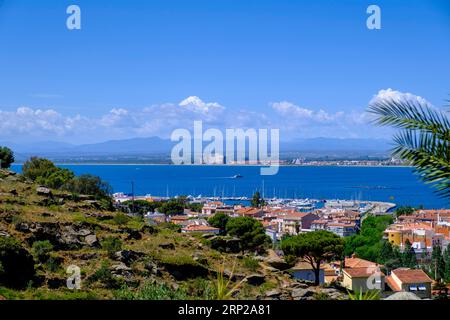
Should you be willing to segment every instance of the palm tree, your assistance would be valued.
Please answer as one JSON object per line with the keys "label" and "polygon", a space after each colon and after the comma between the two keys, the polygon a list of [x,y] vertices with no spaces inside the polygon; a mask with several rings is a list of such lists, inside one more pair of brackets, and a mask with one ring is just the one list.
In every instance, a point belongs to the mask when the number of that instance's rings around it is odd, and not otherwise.
{"label": "palm tree", "polygon": [[398,133],[394,136],[394,141],[395,145],[392,151],[394,156],[407,161],[415,167],[415,171],[419,174],[424,182],[433,185],[440,196],[450,198],[450,121],[447,113],[434,108],[424,101],[420,100],[409,101],[392,98],[388,99],[377,100],[369,106],[369,112],[375,115],[375,123],[382,125],[388,125],[400,129]]}

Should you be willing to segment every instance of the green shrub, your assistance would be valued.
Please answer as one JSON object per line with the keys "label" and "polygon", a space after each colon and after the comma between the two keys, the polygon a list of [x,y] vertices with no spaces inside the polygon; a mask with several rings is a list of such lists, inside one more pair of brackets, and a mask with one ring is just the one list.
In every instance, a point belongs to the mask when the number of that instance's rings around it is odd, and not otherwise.
{"label": "green shrub", "polygon": [[48,260],[49,256],[53,249],[54,248],[52,244],[47,240],[43,241],[35,241],[32,246],[32,251],[37,260],[41,262],[45,262]]}
{"label": "green shrub", "polygon": [[156,284],[148,282],[135,292],[127,287],[123,287],[115,292],[115,297],[120,300],[184,300],[188,299],[188,295],[185,290],[180,288],[176,289],[173,289],[164,284]]}
{"label": "green shrub", "polygon": [[114,277],[109,267],[109,262],[107,261],[103,261],[101,267],[92,275],[88,278],[88,282],[90,283],[99,282],[109,289],[117,289],[123,286],[124,282],[124,280],[120,278]]}
{"label": "green shrub", "polygon": [[245,257],[242,259],[242,263],[244,267],[254,272],[255,271],[257,271],[259,267],[259,262],[253,258],[251,257]]}
{"label": "green shrub", "polygon": [[115,252],[120,251],[122,248],[123,243],[121,239],[115,237],[109,236],[105,238],[101,243],[102,248],[108,252],[108,255],[113,256]]}
{"label": "green shrub", "polygon": [[115,224],[122,226],[128,223],[131,219],[130,217],[122,213],[118,213],[114,216],[113,220]]}

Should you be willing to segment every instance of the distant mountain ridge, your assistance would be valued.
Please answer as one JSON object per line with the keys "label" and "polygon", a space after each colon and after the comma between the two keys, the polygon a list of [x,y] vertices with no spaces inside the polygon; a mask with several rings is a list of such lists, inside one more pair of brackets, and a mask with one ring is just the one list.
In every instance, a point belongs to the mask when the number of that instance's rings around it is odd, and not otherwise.
{"label": "distant mountain ridge", "polygon": [[[176,143],[169,140],[156,137],[150,137],[148,138],[136,138],[120,140],[111,140],[99,143],[85,144],[77,145],[61,142],[44,141],[37,143],[16,143],[0,142],[0,145],[8,146],[14,151],[19,158],[25,158],[33,155],[50,157],[54,156],[71,158],[75,157],[92,156],[137,155],[170,155],[171,149]],[[354,154],[363,155],[378,155],[387,153],[391,146],[389,140],[379,139],[352,139],[322,138],[318,138],[302,139],[280,142],[280,153],[302,153],[318,155]]]}

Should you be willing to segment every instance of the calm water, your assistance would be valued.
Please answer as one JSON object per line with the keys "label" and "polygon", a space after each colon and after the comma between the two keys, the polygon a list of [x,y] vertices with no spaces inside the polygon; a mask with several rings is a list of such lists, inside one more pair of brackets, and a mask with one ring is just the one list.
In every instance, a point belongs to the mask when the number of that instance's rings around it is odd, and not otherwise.
{"label": "calm water", "polygon": [[[413,173],[411,168],[403,167],[296,167],[292,166],[280,167],[279,174],[272,176],[261,176],[258,166],[183,166],[159,165],[64,165],[63,167],[71,169],[77,174],[89,173],[99,176],[111,184],[115,192],[131,193],[131,181],[134,181],[136,195],[142,195],[149,194],[163,196],[187,195],[220,196],[250,196],[257,190],[262,191],[264,184],[264,192],[266,197],[289,197],[323,199],[347,199],[389,201],[399,204],[417,206],[422,204],[427,208],[449,208],[449,202],[434,195],[430,187],[421,183]],[[235,174],[240,174],[244,177],[240,179],[231,179]],[[20,172],[20,166],[16,165],[13,169]]]}

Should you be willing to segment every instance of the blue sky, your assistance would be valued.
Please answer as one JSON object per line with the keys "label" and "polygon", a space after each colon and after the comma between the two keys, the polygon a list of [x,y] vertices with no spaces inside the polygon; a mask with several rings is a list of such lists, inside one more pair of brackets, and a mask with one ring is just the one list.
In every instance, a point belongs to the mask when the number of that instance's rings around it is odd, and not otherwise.
{"label": "blue sky", "polygon": [[[354,1],[220,0],[96,1],[88,0],[54,1],[0,0],[0,141],[57,140],[78,143],[139,136],[168,136],[173,128],[187,126],[194,120],[203,120],[210,126],[281,127],[281,139],[321,136],[350,137],[387,137],[390,132],[367,125],[364,112],[370,100],[379,93],[398,95],[421,96],[437,107],[444,105],[450,91],[450,4],[444,0],[378,1]],[[72,4],[80,5],[82,13],[82,30],[69,31],[66,27],[66,7]],[[366,26],[366,7],[376,3],[382,11],[382,30],[368,30]]]}

